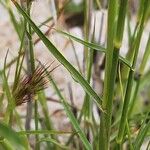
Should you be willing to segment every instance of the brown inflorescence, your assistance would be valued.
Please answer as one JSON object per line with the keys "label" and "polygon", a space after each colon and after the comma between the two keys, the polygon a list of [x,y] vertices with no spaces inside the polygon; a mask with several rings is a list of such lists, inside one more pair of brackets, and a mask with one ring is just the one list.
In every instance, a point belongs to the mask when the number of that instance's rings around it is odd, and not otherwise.
{"label": "brown inflorescence", "polygon": [[[40,65],[38,65],[34,72],[30,75],[25,75],[25,76],[21,78],[16,88],[13,92],[13,94],[15,101],[16,106],[18,106],[31,100],[35,98],[34,97],[37,93],[37,92],[42,90],[46,88],[47,86],[48,80],[46,78],[47,75],[45,71],[45,68]],[[53,71],[53,69],[49,71],[49,73]],[[47,68],[48,69],[49,65]]]}

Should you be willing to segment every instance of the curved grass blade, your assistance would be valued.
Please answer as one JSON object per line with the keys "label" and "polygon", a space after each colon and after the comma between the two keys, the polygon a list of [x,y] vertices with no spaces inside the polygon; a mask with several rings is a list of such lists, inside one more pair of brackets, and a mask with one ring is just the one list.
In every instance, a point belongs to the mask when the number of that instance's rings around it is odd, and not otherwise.
{"label": "curved grass blade", "polygon": [[[103,47],[97,44],[88,42],[74,36],[66,32],[60,31],[62,30],[54,29],[55,30],[59,33],[70,38],[71,39],[81,44],[83,44],[83,45],[95,50],[106,53],[106,48]],[[119,60],[128,67],[133,70],[133,69],[130,62],[128,60],[121,56],[119,56]]]}
{"label": "curved grass blade", "polygon": [[61,31],[61,30],[56,29],[52,28],[55,30],[59,33],[70,38],[79,43],[92,49],[98,50],[98,51],[102,52],[106,52],[106,49],[103,47],[97,44],[88,42],[74,36],[66,32]]}
{"label": "curved grass blade", "polygon": [[59,143],[53,139],[49,138],[43,138],[39,140],[38,143],[43,142],[50,142],[54,144],[62,149],[70,150],[68,149],[70,148]]}
{"label": "curved grass blade", "polygon": [[13,145],[13,147],[17,150],[25,150],[24,144],[22,138],[21,140],[21,136],[20,138],[17,133],[9,127],[6,125],[2,123],[0,123],[0,136],[1,136],[8,140],[11,145]]}
{"label": "curved grass blade", "polygon": [[32,130],[28,131],[24,131],[16,132],[21,135],[24,134],[28,134],[26,135],[33,134],[71,134],[74,132],[66,132],[62,131],[48,130]]}
{"label": "curved grass blade", "polygon": [[140,150],[140,149],[145,138],[150,128],[150,120],[148,119],[150,119],[149,115],[150,115],[150,113],[146,115],[146,117],[142,125],[138,134],[134,143],[134,150]]}
{"label": "curved grass blade", "polygon": [[74,67],[69,63],[66,59],[57,49],[48,39],[41,31],[24,11],[15,0],[11,0],[14,4],[18,10],[23,16],[31,26],[33,29],[41,39],[45,45],[48,49],[61,64],[69,71],[71,75],[84,89],[93,99],[99,108],[99,109],[103,111],[103,109],[101,107],[100,103],[102,102],[102,98],[97,95],[97,94],[88,83]]}
{"label": "curved grass blade", "polygon": [[55,90],[63,105],[64,109],[72,124],[74,128],[78,134],[84,145],[87,150],[91,150],[92,149],[91,145],[86,138],[86,137],[81,128],[80,127],[80,126],[77,120],[74,115],[70,109],[68,104],[65,99],[62,95],[57,86],[55,82],[49,74],[48,77],[52,84]]}
{"label": "curved grass blade", "polygon": [[[60,100],[69,119],[70,119],[70,121],[76,132],[74,133],[73,131],[73,134],[78,133],[79,136],[84,145],[87,150],[91,150],[92,149],[91,145],[87,139],[84,133],[80,127],[80,126],[77,119],[75,117],[73,113],[70,109],[70,107],[68,103],[67,104],[66,100],[61,93],[55,82],[48,71],[47,70],[45,67],[45,71],[47,74],[47,76],[52,85]],[[41,64],[40,60],[39,63]]]}

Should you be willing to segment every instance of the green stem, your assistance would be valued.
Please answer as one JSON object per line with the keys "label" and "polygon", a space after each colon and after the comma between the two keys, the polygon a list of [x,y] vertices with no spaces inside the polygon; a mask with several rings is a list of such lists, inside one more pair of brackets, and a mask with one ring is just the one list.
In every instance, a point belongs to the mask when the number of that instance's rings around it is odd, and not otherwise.
{"label": "green stem", "polygon": [[55,82],[49,74],[49,78],[53,86],[61,101],[67,114],[70,119],[73,126],[77,133],[78,131],[79,133],[79,135],[84,145],[87,150],[92,150],[92,146],[91,145],[86,138],[84,134],[80,128],[76,119],[71,111],[69,110],[68,105],[65,99],[61,93],[60,92]]}
{"label": "green stem", "polygon": [[[85,41],[90,41],[91,39],[90,34],[91,28],[90,30],[91,24],[90,19],[91,15],[92,5],[93,1],[91,0],[87,0],[89,1],[85,1],[86,5],[85,10],[85,18],[84,27],[85,31],[84,33],[85,37]],[[88,83],[90,84],[91,76],[92,67],[93,59],[93,50],[88,48],[85,45],[84,49],[85,53],[85,57],[86,67],[85,65],[86,73],[85,71],[86,78]],[[84,103],[83,108],[84,116],[88,118],[89,119],[91,118],[91,114],[92,104],[90,100],[90,97],[88,93],[86,93],[84,99]],[[94,40],[94,33],[95,35],[94,31],[95,32],[94,30],[92,37],[93,35],[92,40]]]}
{"label": "green stem", "polygon": [[[115,82],[117,73],[118,62],[119,58],[119,52],[122,42],[124,28],[125,22],[125,17],[126,13],[127,5],[128,0],[121,0],[119,10],[118,7],[118,1],[116,0],[115,2],[110,0],[109,2],[108,17],[108,51],[106,54],[106,67],[104,85],[104,99],[102,103],[103,109],[106,110],[106,114],[102,114],[101,118],[100,131],[100,142],[99,147],[103,146],[102,147],[106,150],[109,149],[110,140],[111,122],[112,114],[113,98],[115,86]],[[117,15],[118,9],[119,11],[119,15]],[[116,6],[114,9],[114,5]]]}
{"label": "green stem", "polygon": [[[28,32],[29,48],[29,52],[30,66],[31,74],[33,73],[35,69],[35,65],[34,52],[33,48],[32,35],[32,29],[29,23],[28,24]],[[35,99],[34,108],[35,125],[35,130],[38,130],[39,126],[38,128],[38,104],[37,99]],[[35,149],[38,150],[40,149],[40,143],[37,142],[39,141],[39,135],[37,135],[39,134],[35,135],[36,143],[38,143],[38,144],[35,145]],[[27,3],[27,12],[30,18],[30,9],[31,11],[32,2],[28,2],[30,3]]]}
{"label": "green stem", "polygon": [[133,98],[130,105],[128,115],[128,117],[129,119],[131,115],[134,107],[135,105],[136,100],[138,92],[139,92],[140,80],[141,77],[138,78],[140,79],[137,79],[134,92]]}
{"label": "green stem", "polygon": [[113,58],[113,64],[111,72],[110,84],[109,88],[111,89],[109,92],[109,96],[108,94],[107,98],[109,101],[106,108],[105,107],[106,113],[101,114],[101,118],[100,131],[100,143],[99,147],[103,147],[106,150],[109,148],[109,142],[110,134],[111,124],[112,110],[113,98],[114,90],[113,90],[115,85],[115,81],[117,72],[118,61],[119,51],[118,49],[114,49]]}
{"label": "green stem", "polygon": [[12,11],[11,7],[10,0],[6,0],[6,5],[10,18],[10,19],[17,34],[19,39],[21,40],[22,34],[22,33],[19,29],[20,25],[17,21]]}
{"label": "green stem", "polygon": [[75,81],[77,81],[84,89],[93,99],[97,105],[99,109],[103,111],[101,108],[100,102],[102,101],[101,96],[100,98],[97,94],[87,82],[75,68],[68,62],[65,58],[57,49],[46,37],[38,28],[35,24],[29,17],[21,8],[17,2],[13,0],[12,1],[18,10],[30,24],[34,30],[38,35],[44,43],[45,45],[48,49],[61,64],[69,71]]}
{"label": "green stem", "polygon": [[[117,138],[117,142],[120,143],[123,141],[125,126],[128,114],[128,111],[129,105],[132,89],[133,81],[134,77],[134,73],[133,70],[130,70],[129,73],[125,95],[123,107],[121,119],[119,127],[119,130]],[[144,4],[143,9],[142,17],[140,21],[137,33],[136,38],[133,42],[134,42],[133,45],[133,53],[134,53],[133,55],[132,68],[134,68],[136,64],[138,52],[139,50],[139,46],[143,31],[144,27],[146,12],[148,8],[148,0],[145,0]]]}

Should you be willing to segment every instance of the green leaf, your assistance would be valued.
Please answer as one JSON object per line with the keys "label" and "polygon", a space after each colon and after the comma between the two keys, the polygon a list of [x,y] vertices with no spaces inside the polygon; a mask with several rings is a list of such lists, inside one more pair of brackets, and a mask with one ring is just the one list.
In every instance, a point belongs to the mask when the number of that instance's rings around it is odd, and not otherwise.
{"label": "green leaf", "polygon": [[[106,48],[103,47],[97,44],[88,42],[74,36],[66,32],[60,31],[62,30],[54,29],[55,30],[59,33],[70,38],[71,39],[81,44],[83,44],[83,45],[88,47],[89,48],[96,50],[100,52],[102,52],[106,53]],[[133,70],[133,69],[130,62],[128,60],[121,56],[119,56],[119,60],[124,64],[129,67],[129,68]]]}
{"label": "green leaf", "polygon": [[150,128],[150,122],[149,118],[150,120],[149,114],[147,114],[144,121],[143,122],[139,132],[134,143],[134,150],[140,150],[140,146],[141,147],[144,140]]}
{"label": "green leaf", "polygon": [[85,135],[81,128],[80,127],[80,126],[77,120],[72,112],[69,107],[69,106],[64,97],[63,97],[56,84],[52,77],[48,74],[48,77],[53,86],[55,90],[55,91],[60,99],[63,105],[64,109],[72,124],[74,128],[79,135],[79,136],[87,150],[91,150],[92,149],[91,145],[88,140],[87,140]]}
{"label": "green leaf", "polygon": [[50,138],[43,138],[39,140],[38,143],[43,142],[50,142],[54,144],[62,149],[68,149],[70,148],[59,143],[55,140]]}
{"label": "green leaf", "polygon": [[86,46],[92,49],[97,50],[101,52],[106,52],[106,49],[103,47],[94,43],[92,43],[85,41],[70,34],[66,32],[64,32],[60,30],[54,29],[55,30],[59,33],[70,38],[79,43],[84,45],[85,46]]}
{"label": "green leaf", "polygon": [[17,133],[22,135],[23,134],[31,135],[29,134],[71,134],[72,132],[56,131],[54,130],[32,130],[28,131],[21,131]]}
{"label": "green leaf", "polygon": [[14,148],[18,150],[24,150],[25,149],[24,146],[23,141],[19,135],[18,137],[18,134],[8,126],[2,123],[0,123],[0,136],[1,136],[9,141],[10,144],[13,145]]}
{"label": "green leaf", "polygon": [[103,109],[101,108],[100,103],[102,102],[102,98],[97,95],[97,94],[88,83],[76,69],[69,63],[66,59],[57,49],[49,40],[41,31],[30,18],[19,5],[16,1],[12,0],[12,1],[15,5],[18,10],[24,17],[31,26],[33,29],[37,34],[43,42],[48,49],[59,62],[69,71],[71,75],[84,89],[93,99],[99,108],[101,110]]}

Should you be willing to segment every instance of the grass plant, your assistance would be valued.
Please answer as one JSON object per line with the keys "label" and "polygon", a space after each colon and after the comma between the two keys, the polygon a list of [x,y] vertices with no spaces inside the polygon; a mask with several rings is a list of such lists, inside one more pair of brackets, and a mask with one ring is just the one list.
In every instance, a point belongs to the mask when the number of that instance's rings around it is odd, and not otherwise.
{"label": "grass plant", "polygon": [[[34,2],[38,4],[38,1],[30,0],[0,0],[0,5],[6,9],[10,18],[10,21],[18,38],[19,47],[17,51],[18,55],[12,60],[8,60],[9,51],[8,49],[4,60],[4,64],[0,72],[1,87],[0,94],[0,116],[2,116],[0,122],[0,149],[9,150],[28,150],[33,149],[37,150],[50,149],[58,150],[63,149],[67,149],[80,150],[84,149],[91,150],[128,150],[140,150],[144,146],[148,150],[150,146],[150,96],[149,92],[150,88],[150,70],[149,66],[150,44],[150,30],[146,29],[149,23],[150,13],[150,0],[139,0],[138,2],[132,1],[133,4],[138,4],[135,12],[132,12],[131,2],[127,0],[108,0],[107,5],[104,0],[83,0],[80,4],[76,4],[72,1],[68,0],[64,0],[64,6],[60,7],[60,1],[50,1],[52,15],[38,25],[33,21],[31,12]],[[60,88],[52,74],[52,72],[60,66],[67,71],[72,78],[72,82],[83,88],[84,95],[82,100],[84,104],[80,107],[76,106],[76,102],[73,98],[70,83],[68,88],[71,92],[70,101]],[[69,131],[57,130],[48,104],[47,93],[50,85],[57,97],[53,102],[57,102],[62,106],[61,110],[69,121]],[[68,15],[68,11],[75,15],[80,14],[84,16],[82,28],[83,34],[83,39],[73,35],[70,33],[55,27],[64,14],[64,19]],[[59,50],[51,40],[48,35],[51,31],[68,40],[71,44],[76,64],[76,66],[71,63],[68,58],[63,55],[60,48]],[[104,8],[107,13],[107,22],[103,24],[107,25],[106,38],[104,45],[99,44],[95,38],[97,30],[96,23],[96,17],[93,18],[94,22],[92,28],[92,19],[95,11],[103,11]],[[61,64],[52,68],[54,62],[46,64],[36,59],[35,50],[35,46],[41,41],[47,49],[49,55],[53,57]],[[83,54],[83,62],[80,62],[78,54],[74,45],[74,41],[83,45],[84,49]],[[96,69],[94,63],[98,66],[99,81],[103,81],[97,85],[103,85],[102,90],[95,88],[93,84]],[[128,41],[126,56],[122,56],[121,52],[125,37]],[[11,66],[15,67],[12,86],[9,83]],[[105,57],[103,65],[98,63],[95,58],[97,54]],[[146,32],[149,31],[145,49],[143,46],[142,39]],[[26,106],[24,110],[27,113],[25,117],[19,114],[18,108]],[[143,51],[142,59],[137,59],[140,54],[140,46]],[[130,25],[134,17],[136,19],[135,26]],[[47,32],[44,33],[40,27],[47,27]],[[37,40],[32,39],[35,34],[39,37]],[[104,78],[99,77],[104,73]],[[51,21],[51,25],[46,25]],[[99,32],[100,36],[105,36]],[[31,126],[33,120],[34,127]],[[23,66],[26,62],[27,67]],[[60,140],[62,136],[64,140]],[[55,111],[60,113],[60,110]],[[79,20],[72,20],[77,22]]]}

